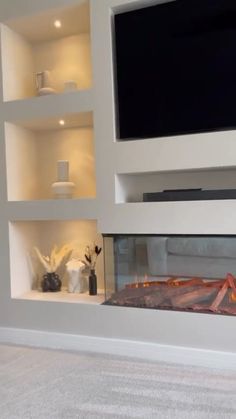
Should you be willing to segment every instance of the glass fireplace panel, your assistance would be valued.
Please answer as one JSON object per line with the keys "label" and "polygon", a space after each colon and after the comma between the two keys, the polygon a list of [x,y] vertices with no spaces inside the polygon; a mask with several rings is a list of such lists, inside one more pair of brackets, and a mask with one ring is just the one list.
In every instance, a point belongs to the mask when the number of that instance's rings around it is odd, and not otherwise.
{"label": "glass fireplace panel", "polygon": [[148,308],[191,311],[226,314],[236,314],[236,270],[236,236],[188,236],[128,235],[104,235],[104,242],[106,298],[105,304],[123,306],[130,306]]}

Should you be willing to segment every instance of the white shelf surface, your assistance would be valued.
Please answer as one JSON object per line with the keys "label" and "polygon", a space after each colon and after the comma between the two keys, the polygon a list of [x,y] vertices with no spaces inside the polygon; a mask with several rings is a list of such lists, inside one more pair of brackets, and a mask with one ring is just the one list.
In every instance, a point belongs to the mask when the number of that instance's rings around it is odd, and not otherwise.
{"label": "white shelf surface", "polygon": [[96,304],[98,305],[104,303],[105,297],[103,290],[98,290],[98,294],[94,296],[91,296],[87,293],[68,293],[65,288],[60,292],[48,292],[44,293],[36,290],[32,290],[18,297],[13,298],[15,299],[37,301],[56,302],[84,304]]}
{"label": "white shelf surface", "polygon": [[82,199],[62,199],[30,201],[14,201],[8,202],[6,206],[7,208],[6,215],[7,213],[8,220],[15,221],[40,220],[60,220],[81,219],[94,220],[98,218],[98,211],[97,200],[92,198],[90,199]]}
{"label": "white shelf surface", "polygon": [[94,107],[93,102],[93,89],[86,89],[84,90],[78,90],[71,92],[47,95],[39,97],[35,97],[19,100],[4,102],[2,106],[2,112],[1,119],[9,122],[22,123],[21,121],[26,121],[37,120],[41,118],[46,118],[46,119],[57,116],[61,118],[68,114],[77,113],[84,113],[92,111]]}

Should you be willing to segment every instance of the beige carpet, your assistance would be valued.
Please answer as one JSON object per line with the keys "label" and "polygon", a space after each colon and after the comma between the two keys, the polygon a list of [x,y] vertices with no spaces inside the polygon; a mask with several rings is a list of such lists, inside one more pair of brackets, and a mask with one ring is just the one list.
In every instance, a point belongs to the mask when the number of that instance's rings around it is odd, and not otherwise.
{"label": "beige carpet", "polygon": [[236,419],[236,372],[185,367],[131,359],[80,353],[74,353],[0,345],[0,419],[107,419],[130,418],[163,419]]}

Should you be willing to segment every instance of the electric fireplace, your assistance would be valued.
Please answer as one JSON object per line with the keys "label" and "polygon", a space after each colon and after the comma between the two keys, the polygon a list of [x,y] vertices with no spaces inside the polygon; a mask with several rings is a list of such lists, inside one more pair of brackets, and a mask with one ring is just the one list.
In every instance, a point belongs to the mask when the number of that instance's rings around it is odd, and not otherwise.
{"label": "electric fireplace", "polygon": [[231,315],[236,315],[236,236],[223,236],[149,235],[104,235],[105,278],[106,294],[106,300],[104,304],[109,305],[196,312]]}

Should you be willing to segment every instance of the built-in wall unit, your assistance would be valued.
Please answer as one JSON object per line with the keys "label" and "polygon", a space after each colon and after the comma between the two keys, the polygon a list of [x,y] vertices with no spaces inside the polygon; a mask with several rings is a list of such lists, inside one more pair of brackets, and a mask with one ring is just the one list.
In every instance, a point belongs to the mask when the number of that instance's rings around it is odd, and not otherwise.
{"label": "built-in wall unit", "polygon": [[65,5],[57,3],[35,11],[28,9],[22,15],[20,9],[15,15],[7,17],[1,24],[2,110],[2,150],[4,154],[4,187],[2,191],[2,202],[6,212],[5,227],[8,235],[9,253],[9,295],[12,300],[47,301],[98,304],[104,302],[104,286],[103,257],[99,258],[96,265],[96,290],[89,295],[89,275],[91,266],[86,258],[93,257],[96,245],[98,250],[102,247],[102,238],[97,226],[98,212],[96,194],[96,180],[93,112],[94,111],[91,53],[90,6],[87,0]]}
{"label": "built-in wall unit", "polygon": [[1,27],[0,128],[0,230],[1,238],[0,267],[0,341],[106,352],[170,361],[220,366],[236,366],[234,327],[236,310],[236,146],[233,80],[236,70],[232,54],[236,37],[229,18],[236,9],[231,1],[89,0],[13,0],[0,5]]}

